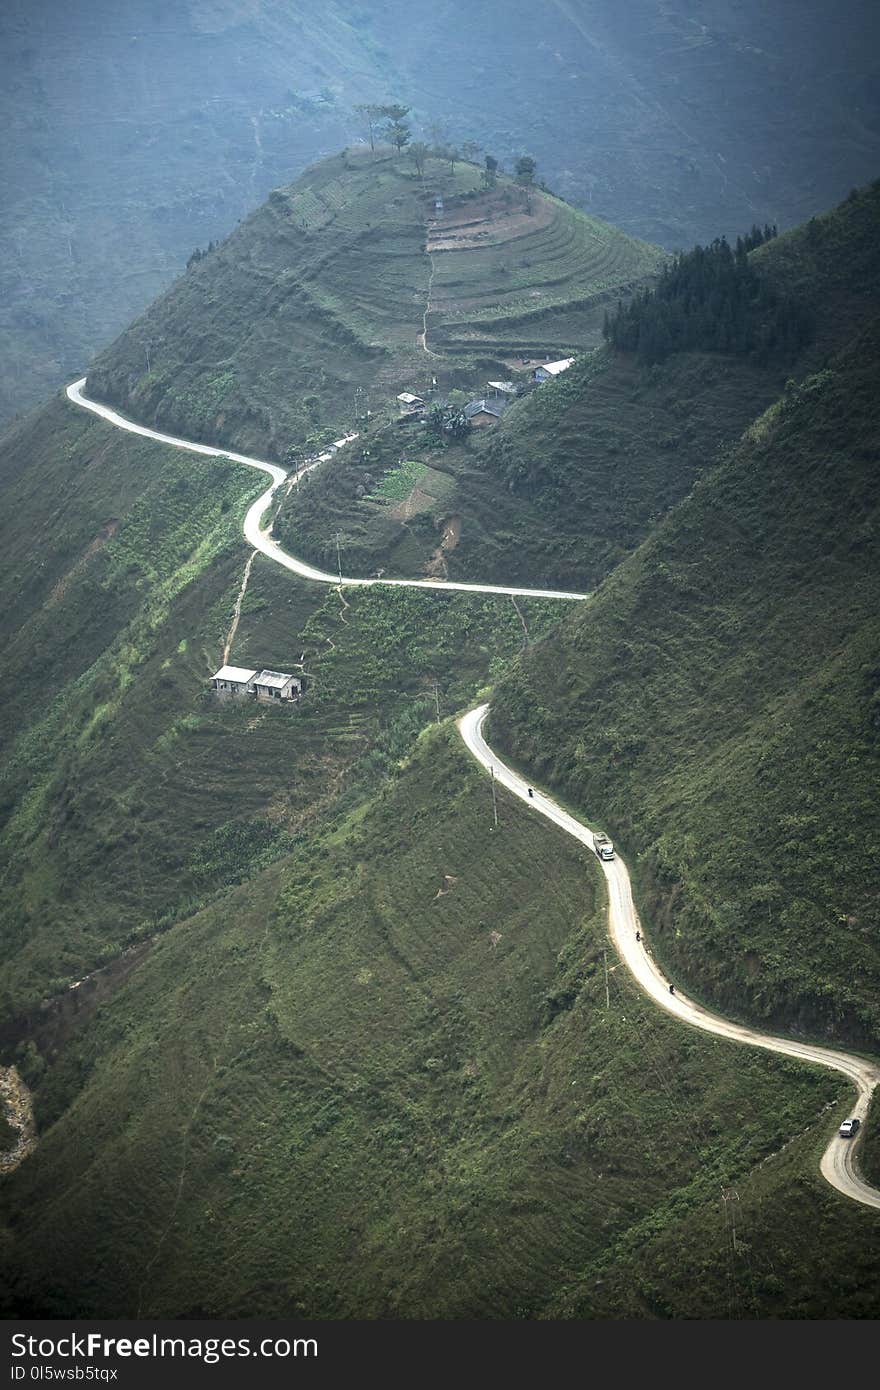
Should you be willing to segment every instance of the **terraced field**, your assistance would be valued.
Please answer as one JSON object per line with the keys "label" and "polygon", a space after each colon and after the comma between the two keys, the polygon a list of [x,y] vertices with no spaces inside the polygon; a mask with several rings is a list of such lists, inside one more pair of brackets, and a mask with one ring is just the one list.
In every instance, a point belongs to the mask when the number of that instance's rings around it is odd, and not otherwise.
{"label": "terraced field", "polygon": [[428,243],[433,261],[431,341],[434,349],[451,352],[518,351],[540,355],[557,349],[592,346],[599,342],[603,312],[608,301],[661,268],[664,254],[574,209],[550,195],[506,185],[491,198],[483,198],[474,208],[471,220],[465,222],[458,205],[445,213],[444,223],[432,227]]}
{"label": "terraced field", "polygon": [[[411,156],[349,152],[318,164],[291,187],[274,191],[265,205],[216,249],[196,262],[177,284],[96,361],[89,375],[89,393],[158,428],[280,460],[291,444],[316,443],[315,432],[350,428],[356,396],[374,411],[386,408],[402,388],[423,389],[426,366],[442,371],[443,355],[460,375],[470,368],[469,357],[563,355],[563,350],[586,348],[598,342],[605,300],[657,271],[662,254],[536,190],[525,190],[503,177],[488,191],[476,165],[429,157],[420,175]],[[421,341],[427,307],[428,348],[436,357],[427,359]]]}

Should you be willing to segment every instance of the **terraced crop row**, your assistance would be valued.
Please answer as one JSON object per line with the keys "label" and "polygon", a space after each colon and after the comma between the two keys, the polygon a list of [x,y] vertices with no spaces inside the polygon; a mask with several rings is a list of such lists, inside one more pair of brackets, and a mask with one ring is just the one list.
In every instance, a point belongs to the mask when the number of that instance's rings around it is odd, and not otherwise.
{"label": "terraced crop row", "polygon": [[327,224],[332,218],[332,213],[315,195],[309,188],[292,196],[289,201],[291,213],[295,221],[306,230],[313,231],[318,229]]}
{"label": "terraced crop row", "polygon": [[[550,225],[529,239],[516,241],[516,258],[505,258],[503,246],[435,254],[435,306],[444,321],[439,333],[446,342],[484,341],[487,333],[496,334],[508,317],[534,319],[551,309],[564,307],[573,296],[584,302],[655,268],[660,260],[650,249],[628,239],[593,227],[586,219],[562,210]],[[467,334],[469,324],[479,324],[478,332]]]}

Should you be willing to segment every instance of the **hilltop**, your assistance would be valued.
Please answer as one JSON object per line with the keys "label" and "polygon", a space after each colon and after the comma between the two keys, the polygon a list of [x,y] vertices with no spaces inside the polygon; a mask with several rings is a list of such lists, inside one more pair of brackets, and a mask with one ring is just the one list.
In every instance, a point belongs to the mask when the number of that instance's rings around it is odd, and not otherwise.
{"label": "hilltop", "polygon": [[550,356],[599,342],[603,304],[658,270],[662,254],[534,189],[527,190],[502,177],[488,190],[474,164],[427,158],[420,173],[411,156],[369,152],[324,160],[289,188],[274,191],[267,203],[208,255],[193,263],[185,276],[94,363],[88,377],[90,393],[188,437],[205,437],[278,458],[316,432],[339,429],[425,375],[463,372],[472,357],[529,349]]}
{"label": "hilltop", "polygon": [[508,2],[500,19],[491,7],[450,0],[442,6],[399,0],[327,0],[312,12],[279,0],[126,1],[124,24],[114,0],[8,0],[0,16],[0,108],[8,135],[4,145],[5,214],[0,219],[0,421],[30,405],[74,375],[180,273],[192,251],[222,237],[277,187],[329,152],[365,139],[356,104],[396,99],[410,104],[424,139],[438,124],[452,143],[476,140],[510,167],[526,145],[552,189],[630,234],[675,249],[738,227],[745,216],[789,226],[828,206],[877,170],[878,128],[873,62],[877,49],[877,9],[865,0],[803,1],[792,24],[786,7],[744,0],[732,11],[690,1],[593,0],[587,17],[567,0],[539,6]]}

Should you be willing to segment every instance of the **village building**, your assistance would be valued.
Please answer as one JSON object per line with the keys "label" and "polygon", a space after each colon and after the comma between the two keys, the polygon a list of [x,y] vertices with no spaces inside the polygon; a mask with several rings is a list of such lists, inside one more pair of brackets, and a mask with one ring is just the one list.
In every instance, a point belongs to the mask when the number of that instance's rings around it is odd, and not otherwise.
{"label": "village building", "polygon": [[473,427],[480,428],[496,424],[502,416],[508,402],[502,398],[485,398],[469,402],[465,407],[463,413]]}
{"label": "village building", "polygon": [[397,399],[400,410],[403,414],[410,414],[418,411],[424,407],[425,403],[423,398],[408,392],[403,392],[397,395]]}
{"label": "village building", "polygon": [[224,697],[240,697],[251,696],[254,692],[253,681],[257,674],[256,670],[252,670],[228,665],[224,665],[212,676],[211,681],[212,688]]}
{"label": "village building", "polygon": [[514,397],[517,393],[517,385],[512,381],[489,381],[488,384],[489,391],[494,395],[499,396],[507,396]]}
{"label": "village building", "polygon": [[258,700],[271,701],[289,701],[299,699],[302,689],[302,680],[295,675],[263,669],[253,680],[253,690]]}
{"label": "village building", "polygon": [[537,382],[543,382],[556,377],[565,371],[572,365],[574,358],[567,358],[556,361],[543,364],[534,369],[533,374],[533,379]]}

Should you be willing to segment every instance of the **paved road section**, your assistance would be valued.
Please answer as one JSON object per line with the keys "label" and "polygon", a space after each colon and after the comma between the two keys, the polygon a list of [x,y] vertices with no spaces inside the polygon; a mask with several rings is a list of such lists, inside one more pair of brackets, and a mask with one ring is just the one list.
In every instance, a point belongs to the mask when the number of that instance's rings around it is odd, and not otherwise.
{"label": "paved road section", "polygon": [[[609,930],[617,952],[642,989],[661,1007],[686,1024],[750,1046],[755,1046],[839,1071],[854,1082],[858,1100],[849,1113],[864,1122],[873,1091],[880,1081],[880,1065],[852,1055],[760,1033],[711,1013],[679,991],[670,994],[669,984],[643,942],[635,937],[639,926],[626,867],[619,855],[612,861],[598,861],[606,877],[609,899]],[[440,581],[341,577],[315,568],[283,551],[261,524],[274,494],[289,477],[280,466],[234,452],[177,438],[140,425],[84,395],[85,377],[67,386],[68,399],[116,427],[179,449],[243,464],[269,474],[271,485],[248,509],[243,534],[254,549],[306,580],[337,586],[389,586],[567,600],[585,600],[589,595],[570,592]],[[594,852],[593,832],[536,788],[530,797],[527,782],[499,760],[483,739],[482,729],[489,707],[484,704],[464,715],[457,726],[469,751],[502,785]],[[880,1193],[861,1178],[854,1163],[860,1140],[844,1140],[835,1135],[821,1159],[821,1175],[844,1195],[870,1207],[880,1209]],[[299,473],[312,470],[333,455],[328,452],[309,462]],[[358,436],[349,434],[339,445]]]}
{"label": "paved road section", "polygon": [[[402,587],[447,592],[454,591],[518,597],[582,601],[589,595],[575,592],[480,584],[454,581],[351,577],[325,572],[285,552],[271,537],[271,528],[263,530],[262,521],[275,492],[289,478],[286,472],[277,465],[228,450],[188,441],[139,425],[107,406],[91,400],[83,394],[86,377],[68,385],[66,393],[71,402],[87,410],[116,427],[176,448],[212,457],[232,460],[268,474],[272,480],[268,489],[249,507],[244,524],[244,535],[251,546],[301,578],[315,582],[350,587]],[[332,455],[325,453],[300,470],[300,474],[310,471]],[[344,442],[348,442],[357,435],[348,435]]]}
{"label": "paved road section", "polygon": [[[827,1048],[768,1035],[726,1020],[707,1010],[677,989],[671,995],[669,982],[652,957],[643,939],[636,939],[641,926],[633,902],[629,876],[624,861],[616,854],[614,861],[597,861],[605,874],[609,901],[609,931],[617,952],[643,991],[660,1006],[683,1023],[740,1043],[761,1048],[839,1071],[855,1084],[858,1099],[849,1114],[864,1121],[873,1091],[880,1080],[880,1066],[871,1061]],[[490,706],[484,704],[462,716],[457,725],[469,752],[488,770],[493,770],[495,780],[592,851],[594,846],[593,832],[535,787],[530,797],[528,782],[502,762],[484,740],[482,730]],[[880,1193],[860,1178],[853,1159],[860,1140],[843,1140],[836,1134],[824,1153],[820,1170],[829,1183],[849,1198],[880,1210]]]}

